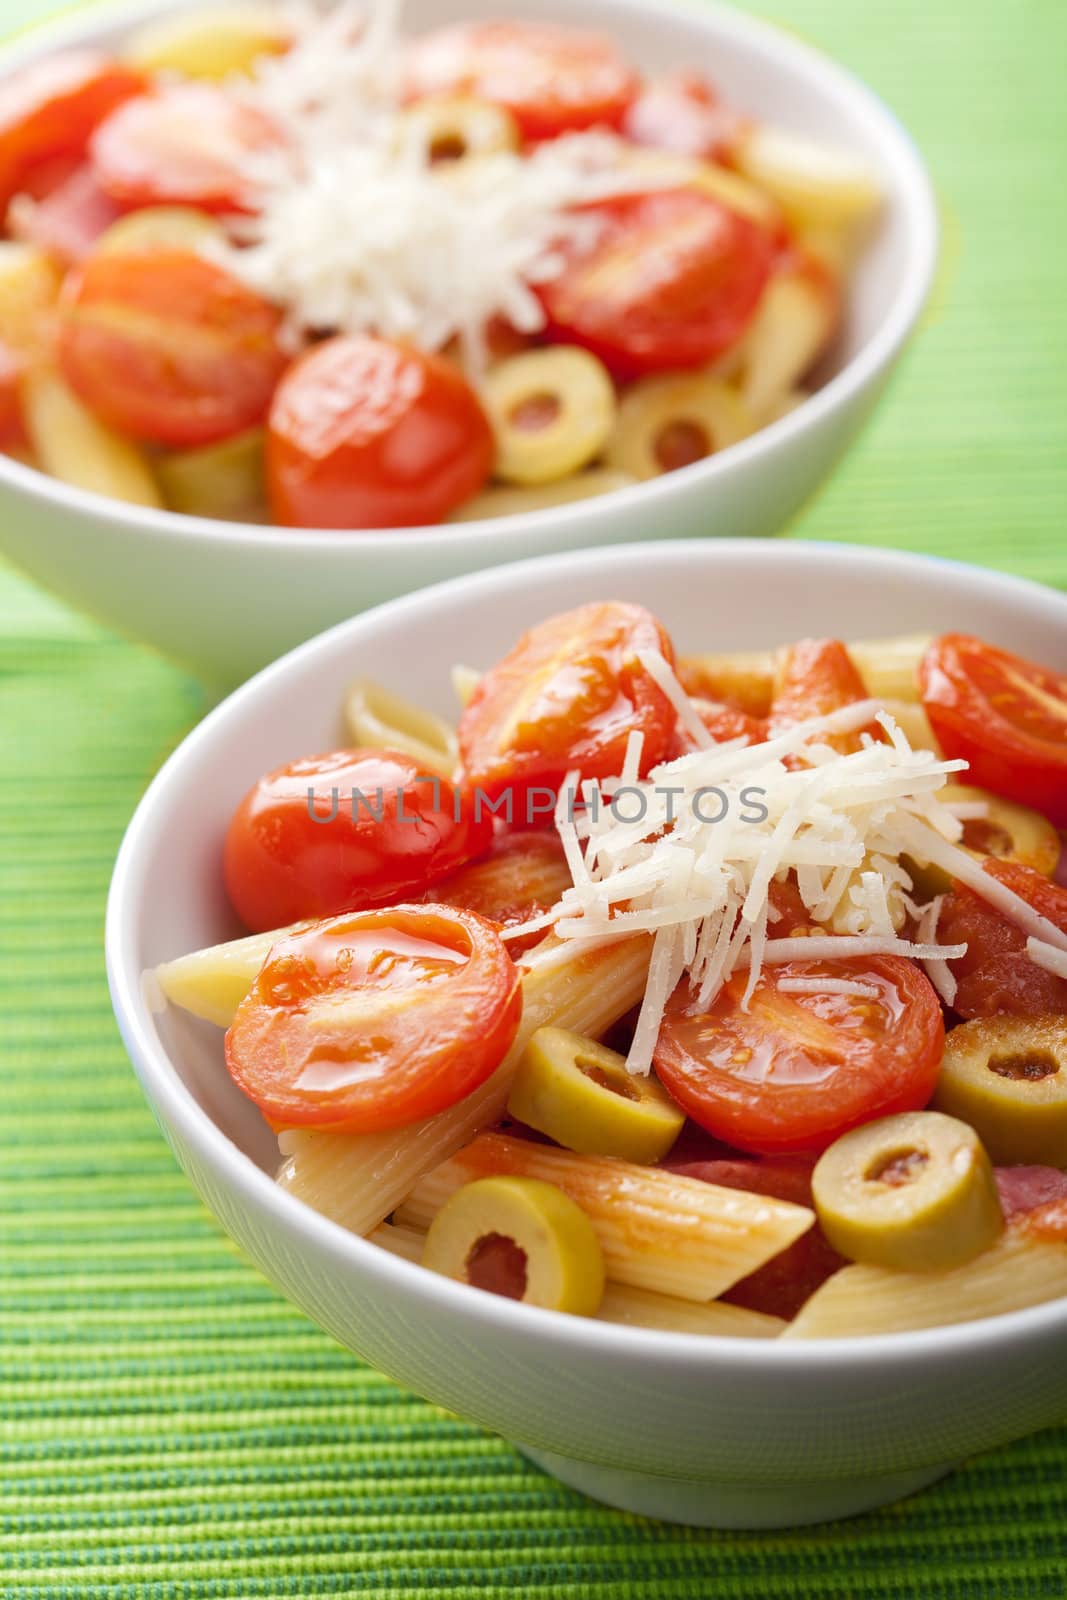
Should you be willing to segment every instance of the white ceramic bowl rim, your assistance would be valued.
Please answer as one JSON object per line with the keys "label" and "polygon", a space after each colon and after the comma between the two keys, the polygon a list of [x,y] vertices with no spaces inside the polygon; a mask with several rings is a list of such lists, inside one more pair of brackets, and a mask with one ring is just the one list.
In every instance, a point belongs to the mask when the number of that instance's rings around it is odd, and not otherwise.
{"label": "white ceramic bowl rim", "polygon": [[[283,682],[292,668],[371,617],[404,627],[430,598],[490,593],[500,580],[519,586],[550,568],[555,572],[614,555],[632,558],[637,550],[693,552],[691,543],[676,541],[647,546],[618,546],[539,557],[471,577],[460,577],[401,598],[339,624],[278,659],[225,699],[191,732],[156,775],[135,812],[119,850],[108,899],[105,942],[111,998],[124,1041],[151,1102],[161,1108],[165,1125],[172,1122],[208,1168],[222,1171],[243,1200],[311,1237],[340,1265],[353,1263],[365,1274],[417,1288],[428,1301],[505,1331],[517,1325],[540,1332],[565,1350],[568,1343],[612,1351],[652,1351],[694,1368],[727,1360],[758,1370],[769,1364],[795,1370],[799,1381],[807,1369],[842,1362],[875,1366],[890,1357],[918,1363],[994,1339],[1008,1343],[1018,1336],[1058,1329],[1067,1337],[1067,1298],[973,1322],[911,1332],[791,1343],[661,1331],[614,1325],[526,1306],[455,1283],[395,1256],[337,1224],[285,1191],[227,1138],[191,1095],[152,1029],[132,935],[141,854],[151,833],[153,811],[187,756],[226,724],[239,724],[263,688]],[[966,574],[970,583],[1009,591],[1030,607],[1050,611],[1067,629],[1067,597],[1027,580],[939,558],[812,541],[804,543],[815,567],[843,560],[867,570],[868,581],[928,564]],[[716,548],[772,565],[781,550],[760,540],[715,540]]]}
{"label": "white ceramic bowl rim", "polygon": [[[850,361],[797,409],[719,455],[680,470],[685,477],[701,476],[709,486],[722,474],[816,428],[828,416],[847,406],[897,354],[919,317],[931,287],[937,259],[939,231],[936,200],[925,165],[912,138],[882,100],[859,79],[818,50],[770,24],[707,0],[659,0],[656,13],[667,23],[670,12],[713,19],[764,51],[782,73],[803,73],[820,79],[879,134],[883,159],[898,177],[900,202],[909,212],[914,241],[893,302],[881,325]],[[564,506],[470,522],[388,530],[312,530],[235,523],[107,501],[113,520],[144,535],[254,547],[269,544],[311,549],[345,547],[384,554],[401,539],[407,549],[448,546],[451,541],[491,540],[536,533],[542,527],[610,516],[612,506],[642,504],[653,518],[679,474],[671,474]],[[145,0],[119,0],[39,25],[0,54],[0,74],[54,50],[87,43],[110,28],[132,23],[140,16],[178,8],[180,0],[146,5]],[[91,508],[107,498],[60,482],[0,454],[0,483],[6,479],[23,492],[76,513]],[[647,16],[650,0],[610,0],[614,10]]]}

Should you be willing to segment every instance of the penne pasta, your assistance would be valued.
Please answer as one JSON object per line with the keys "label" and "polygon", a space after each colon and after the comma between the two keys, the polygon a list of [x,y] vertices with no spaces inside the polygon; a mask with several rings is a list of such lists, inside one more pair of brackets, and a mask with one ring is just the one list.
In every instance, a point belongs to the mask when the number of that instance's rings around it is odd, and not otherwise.
{"label": "penne pasta", "polygon": [[778,1338],[788,1325],[784,1319],[721,1301],[705,1303],[608,1282],[598,1314],[597,1320],[670,1332],[768,1339]]}
{"label": "penne pasta", "polygon": [[427,1227],[446,1200],[465,1184],[479,1178],[505,1174],[541,1179],[561,1187],[590,1218],[601,1244],[609,1280],[687,1300],[710,1301],[788,1247],[814,1224],[814,1212],[801,1206],[608,1157],[588,1156],[496,1133],[486,1133],[421,1180],[396,1214],[404,1226]]}
{"label": "penne pasta", "polygon": [[444,720],[385,688],[371,679],[362,679],[352,684],[346,696],[344,708],[345,722],[354,745],[395,750],[408,754],[428,773],[451,778],[457,763],[456,735]]}
{"label": "penne pasta", "polygon": [[299,1199],[354,1232],[367,1233],[393,1211],[421,1179],[468,1144],[478,1132],[503,1115],[515,1070],[530,1037],[540,1027],[551,1024],[598,1036],[641,999],[647,975],[650,944],[644,937],[576,952],[547,940],[524,963],[522,1019],[516,1039],[501,1065],[481,1087],[447,1111],[410,1126],[379,1134],[344,1134],[310,1130],[289,1131],[279,1140],[285,1159],[277,1177],[280,1184]]}
{"label": "penne pasta", "polygon": [[421,1261],[426,1236],[420,1231],[384,1222],[368,1236],[369,1241],[390,1253],[416,1264]]}
{"label": "penne pasta", "polygon": [[472,667],[457,663],[451,670],[451,682],[454,694],[461,708],[465,708],[473,695],[482,674]]}
{"label": "penne pasta", "polygon": [[40,366],[27,373],[22,386],[24,419],[33,451],[45,471],[61,481],[129,503],[159,509],[163,504],[159,488],[144,456],[133,444],[105,426],[81,401],[53,370]]}
{"label": "penne pasta", "polygon": [[786,1340],[834,1338],[908,1331],[973,1321],[1038,1304],[1067,1294],[1067,1244],[1028,1239],[1009,1229],[994,1246],[970,1262],[946,1272],[902,1272],[874,1266],[852,1265],[841,1269],[817,1290],[782,1336]]}
{"label": "penne pasta", "polygon": [[279,929],[253,935],[193,952],[156,967],[154,976],[165,998],[174,1005],[222,1028],[228,1027],[240,1002],[247,993],[275,941],[293,929]]}
{"label": "penne pasta", "polygon": [[943,752],[922,705],[918,700],[910,701],[888,697],[883,700],[884,708],[897,722],[913,749],[927,749],[943,759]]}
{"label": "penne pasta", "polygon": [[[679,662],[679,675],[688,692],[735,702],[752,715],[763,716],[769,711],[774,690],[776,651],[760,650],[686,656]],[[909,635],[884,639],[849,641],[849,652],[870,697],[900,705],[918,702],[917,670],[930,639],[927,635]]]}

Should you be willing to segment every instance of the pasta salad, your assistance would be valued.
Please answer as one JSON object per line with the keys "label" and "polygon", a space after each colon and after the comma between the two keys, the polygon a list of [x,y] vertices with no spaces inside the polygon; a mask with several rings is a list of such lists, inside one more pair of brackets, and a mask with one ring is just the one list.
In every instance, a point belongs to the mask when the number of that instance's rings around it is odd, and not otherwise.
{"label": "pasta salad", "polygon": [[221,864],[229,897],[249,935],[158,967],[160,999],[225,1028],[225,1068],[278,1135],[282,1187],[382,1248],[477,1289],[556,1311],[672,1331],[794,1340],[901,1331],[979,1318],[1067,1294],[1067,677],[964,634],[858,642],[809,638],[773,651],[678,657],[664,624],[639,605],[604,600],[537,623],[487,672],[457,667],[458,728],[366,679],[352,685],[344,706],[350,745],[290,763],[255,782],[231,817]]}
{"label": "pasta salad", "polygon": [[686,69],[646,78],[607,36],[536,21],[459,22],[413,38],[402,33],[394,0],[283,8],[256,1],[182,14],[135,29],[114,54],[85,49],[35,62],[5,82],[0,122],[0,449],[61,480],[133,503],[218,519],[329,529],[383,528],[465,521],[547,507],[615,490],[700,461],[778,419],[803,401],[839,326],[852,267],[880,205],[879,180],[855,159],[737,114],[703,74]]}

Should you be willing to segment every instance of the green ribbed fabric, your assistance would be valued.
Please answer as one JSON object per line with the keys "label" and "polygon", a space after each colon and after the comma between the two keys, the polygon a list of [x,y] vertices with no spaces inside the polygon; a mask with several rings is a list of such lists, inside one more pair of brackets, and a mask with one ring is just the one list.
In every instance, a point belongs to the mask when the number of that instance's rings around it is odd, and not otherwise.
{"label": "green ribbed fabric", "polygon": [[[0,1590],[4,1600],[194,1600],[353,1594],[417,1600],[432,1594],[591,1600],[1015,1600],[1067,1595],[1067,1432],[1048,1432],[973,1463],[911,1503],[842,1525],[792,1535],[712,1535],[658,1526],[596,1508],[528,1467],[506,1444],[402,1392],[333,1345],[243,1263],[199,1206],[146,1112],[111,1019],[100,953],[105,890],[124,824],[153,769],[203,710],[200,690],[162,663],[103,634],[3,571],[0,589]],[[778,18],[855,66],[902,114],[928,153],[944,200],[946,245],[941,284],[922,338],[862,445],[794,531],[814,537],[893,544],[981,561],[1066,586],[1067,285],[1061,173],[1067,130],[1061,71],[1067,55],[1067,12],[1058,1],[775,0]],[[37,0],[0,0],[0,26],[14,27],[45,9]]]}

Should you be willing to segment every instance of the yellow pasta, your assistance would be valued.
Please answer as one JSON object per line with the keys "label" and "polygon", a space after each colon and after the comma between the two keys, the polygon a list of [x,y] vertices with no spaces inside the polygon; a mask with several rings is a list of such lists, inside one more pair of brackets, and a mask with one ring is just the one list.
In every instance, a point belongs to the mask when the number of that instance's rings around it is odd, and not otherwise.
{"label": "yellow pasta", "polygon": [[426,773],[451,778],[457,763],[456,735],[445,721],[369,679],[361,679],[351,685],[345,699],[344,712],[348,732],[355,745],[398,750],[411,756]]}
{"label": "yellow pasta", "polygon": [[871,218],[878,211],[883,196],[873,172],[839,149],[826,147],[788,130],[753,124],[734,151],[737,167],[744,177],[777,200],[792,221],[804,226],[855,226]]}
{"label": "yellow pasta", "polygon": [[159,488],[144,456],[129,442],[107,428],[77,397],[53,370],[40,366],[27,373],[22,386],[24,419],[33,450],[43,469],[53,477],[75,486],[143,507],[161,507],[163,503]]}
{"label": "yellow pasta", "polygon": [[314,1209],[358,1233],[367,1233],[390,1214],[423,1177],[464,1147],[482,1129],[502,1116],[517,1064],[530,1037],[541,1026],[553,1024],[596,1036],[639,1002],[646,983],[650,943],[643,937],[577,952],[547,941],[524,961],[522,1020],[513,1046],[492,1076],[477,1090],[446,1112],[392,1132],[369,1134],[344,1134],[305,1130],[288,1132],[279,1140],[285,1159],[277,1177],[281,1185]]}
{"label": "yellow pasta", "polygon": [[825,349],[835,328],[837,299],[831,288],[802,273],[780,273],[770,281],[745,337],[740,379],[740,396],[754,418],[761,421],[773,414],[784,398],[805,377]]}
{"label": "yellow pasta", "polygon": [[11,241],[0,241],[0,341],[11,350],[23,356],[38,356],[46,343],[49,323],[59,294],[61,274],[55,262],[42,250],[28,244]]}
{"label": "yellow pasta", "polygon": [[932,638],[927,633],[849,642],[848,646],[851,657],[864,682],[868,692],[874,698],[912,703],[919,699],[918,676],[919,664]]}
{"label": "yellow pasta", "polygon": [[815,1214],[806,1207],[734,1189],[728,1189],[610,1157],[587,1156],[491,1132],[483,1134],[416,1185],[396,1216],[406,1226],[425,1227],[452,1193],[474,1179],[505,1173],[539,1179],[560,1186],[588,1215],[599,1237],[609,1280],[689,1300],[710,1301],[789,1246],[812,1226]]}
{"label": "yellow pasta", "polygon": [[383,1249],[410,1262],[418,1264],[421,1260],[425,1242],[425,1234],[419,1231],[389,1223],[383,1223],[367,1236],[369,1241]]}
{"label": "yellow pasta", "polygon": [[274,942],[293,929],[280,929],[258,934],[199,950],[158,966],[154,975],[165,999],[198,1017],[224,1028],[228,1027],[240,1002],[248,992]]}
{"label": "yellow pasta", "polygon": [[526,486],[500,486],[490,487],[463,504],[445,520],[452,522],[465,522],[519,514],[556,507],[609,493],[632,485],[636,480],[630,473],[602,468],[594,468],[553,482]]}
{"label": "yellow pasta", "polygon": [[811,1297],[782,1336],[786,1340],[845,1337],[907,1331],[961,1323],[1020,1309],[1067,1295],[1067,1244],[1031,1239],[1009,1229],[991,1249],[964,1265],[942,1273],[910,1273],[863,1265],[847,1266],[825,1282]]}
{"label": "yellow pasta", "polygon": [[703,1303],[609,1282],[606,1287],[597,1320],[670,1332],[768,1339],[778,1338],[788,1324],[781,1318],[719,1301]]}
{"label": "yellow pasta", "polygon": [[127,40],[123,53],[129,63],[150,72],[173,72],[196,79],[223,80],[232,74],[247,72],[259,57],[284,51],[291,37],[280,8],[264,5],[257,0],[235,1],[225,6],[197,10],[178,16],[152,20],[135,31]]}
{"label": "yellow pasta", "polygon": [[[684,656],[680,663],[681,676],[691,692],[735,701],[753,715],[765,715],[769,709],[774,687],[777,653],[770,649]],[[924,634],[848,642],[848,650],[870,697],[894,704],[894,715],[897,706],[915,704],[919,697],[917,671],[931,637]]]}

